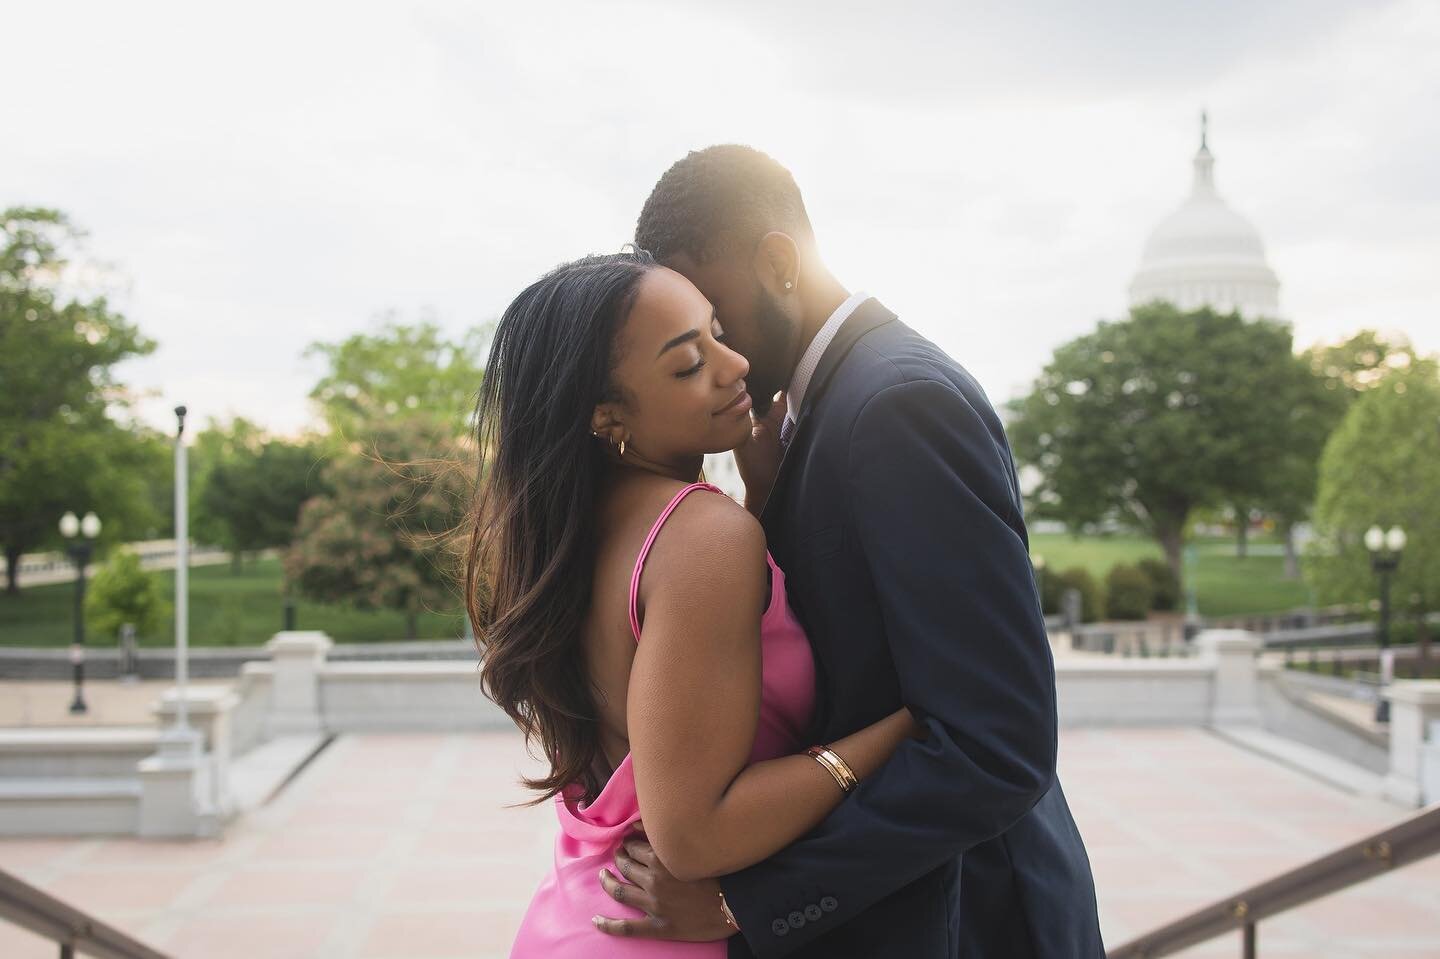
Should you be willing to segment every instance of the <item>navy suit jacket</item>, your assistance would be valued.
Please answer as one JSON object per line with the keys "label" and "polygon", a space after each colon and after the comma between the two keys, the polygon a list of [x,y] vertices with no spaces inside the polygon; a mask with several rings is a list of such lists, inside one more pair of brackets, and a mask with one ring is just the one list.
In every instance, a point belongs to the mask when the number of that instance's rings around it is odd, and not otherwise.
{"label": "navy suit jacket", "polygon": [[730,939],[730,957],[921,959],[1103,956],[1090,864],[1056,776],[1057,731],[1054,668],[1033,576],[1015,467],[1000,421],[976,381],[947,355],[870,298],[846,320],[816,370],[762,519],[773,556],[786,573],[790,602],[809,635],[817,665],[817,708],[811,742],[832,742],[907,705],[928,728],[927,739],[908,741],[810,834],[763,862],[720,880],[743,933]]}

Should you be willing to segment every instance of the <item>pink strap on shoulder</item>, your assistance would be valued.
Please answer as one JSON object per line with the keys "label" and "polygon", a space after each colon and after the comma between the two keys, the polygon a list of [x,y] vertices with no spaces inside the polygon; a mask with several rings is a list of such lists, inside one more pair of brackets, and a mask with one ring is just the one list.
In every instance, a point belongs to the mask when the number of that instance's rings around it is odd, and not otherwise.
{"label": "pink strap on shoulder", "polygon": [[722,490],[712,484],[706,483],[692,483],[679,490],[658,517],[651,529],[639,552],[633,572],[630,586],[629,607],[629,617],[635,642],[639,642],[641,632],[637,608],[639,585],[644,565],[649,552],[664,523],[687,495],[697,489],[705,489],[724,494]]}

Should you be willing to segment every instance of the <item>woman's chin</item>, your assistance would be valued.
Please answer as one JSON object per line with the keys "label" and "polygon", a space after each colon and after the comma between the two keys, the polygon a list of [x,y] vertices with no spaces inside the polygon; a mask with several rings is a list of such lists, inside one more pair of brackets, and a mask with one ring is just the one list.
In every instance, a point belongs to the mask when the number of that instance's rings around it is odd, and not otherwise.
{"label": "woman's chin", "polygon": [[751,435],[750,419],[746,417],[742,422],[741,427],[735,431],[733,435],[717,437],[711,448],[704,449],[705,454],[718,454],[732,452],[750,441]]}

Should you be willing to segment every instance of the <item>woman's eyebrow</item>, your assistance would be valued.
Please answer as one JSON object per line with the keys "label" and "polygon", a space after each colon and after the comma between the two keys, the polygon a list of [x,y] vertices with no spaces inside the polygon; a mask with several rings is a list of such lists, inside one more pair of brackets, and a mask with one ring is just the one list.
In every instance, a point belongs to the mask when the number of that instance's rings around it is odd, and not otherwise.
{"label": "woman's eyebrow", "polygon": [[673,338],[665,343],[657,354],[657,358],[669,350],[690,341],[698,338],[700,334],[698,330],[692,329]]}

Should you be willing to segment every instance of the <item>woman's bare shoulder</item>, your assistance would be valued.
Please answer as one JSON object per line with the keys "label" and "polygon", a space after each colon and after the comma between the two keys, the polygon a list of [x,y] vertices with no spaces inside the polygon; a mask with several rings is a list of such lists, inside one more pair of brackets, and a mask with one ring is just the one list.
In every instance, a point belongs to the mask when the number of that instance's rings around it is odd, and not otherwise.
{"label": "woman's bare shoulder", "polygon": [[675,508],[657,537],[650,554],[657,568],[666,570],[665,579],[703,575],[716,585],[751,580],[757,570],[763,570],[765,563],[765,538],[763,529],[756,517],[727,495],[704,489],[698,489],[688,494]]}

